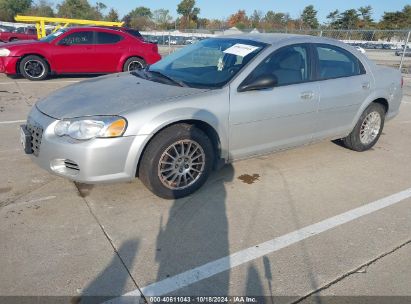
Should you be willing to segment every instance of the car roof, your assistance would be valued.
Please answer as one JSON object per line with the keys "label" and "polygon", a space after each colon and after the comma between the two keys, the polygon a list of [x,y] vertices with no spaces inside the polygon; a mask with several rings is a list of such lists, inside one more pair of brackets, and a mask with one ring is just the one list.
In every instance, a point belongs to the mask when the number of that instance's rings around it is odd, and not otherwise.
{"label": "car roof", "polygon": [[69,28],[72,29],[102,29],[111,30],[120,31],[124,32],[128,30],[138,31],[138,30],[130,28],[125,27],[107,26],[89,25],[87,26],[73,26]]}
{"label": "car roof", "polygon": [[272,45],[278,44],[280,42],[287,40],[290,44],[294,43],[305,43],[303,42],[322,43],[333,44],[338,46],[345,45],[340,41],[334,39],[323,37],[308,35],[293,34],[277,33],[248,33],[244,34],[222,35],[216,38],[224,38],[241,39],[250,40],[267,44]]}
{"label": "car roof", "polygon": [[217,37],[220,38],[244,39],[251,40],[268,44],[274,44],[279,42],[280,41],[293,38],[306,38],[311,37],[313,36],[305,35],[292,34],[276,33],[244,33],[246,34],[242,34],[224,35]]}

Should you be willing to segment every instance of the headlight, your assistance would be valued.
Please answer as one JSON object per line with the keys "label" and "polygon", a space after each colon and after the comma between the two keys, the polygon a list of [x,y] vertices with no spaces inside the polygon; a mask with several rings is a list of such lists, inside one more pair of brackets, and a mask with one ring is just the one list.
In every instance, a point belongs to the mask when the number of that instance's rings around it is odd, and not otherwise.
{"label": "headlight", "polygon": [[0,57],[6,57],[10,55],[10,50],[9,50],[5,48],[1,48],[0,51]]}
{"label": "headlight", "polygon": [[74,139],[81,140],[87,140],[98,137],[103,138],[119,137],[123,135],[125,131],[127,126],[127,122],[124,118],[116,116],[99,116],[95,117],[89,117],[79,118],[67,120],[62,120],[57,123],[55,127],[54,131],[57,136],[68,136]]}

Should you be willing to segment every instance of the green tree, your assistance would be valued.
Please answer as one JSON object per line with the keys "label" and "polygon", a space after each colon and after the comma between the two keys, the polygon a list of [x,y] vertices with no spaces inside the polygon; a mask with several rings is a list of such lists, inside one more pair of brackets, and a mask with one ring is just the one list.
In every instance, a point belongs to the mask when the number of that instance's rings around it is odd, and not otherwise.
{"label": "green tree", "polygon": [[359,20],[360,22],[359,15],[356,9],[350,9],[341,13],[341,15],[339,19],[339,23],[342,29],[354,29],[358,28]]}
{"label": "green tree", "polygon": [[152,17],[152,13],[150,9],[151,8],[144,7],[143,5],[132,10],[129,14],[133,17],[143,17],[150,18]]}
{"label": "green tree", "polygon": [[98,11],[96,7],[92,7],[87,0],[64,0],[62,3],[57,5],[58,15],[59,17],[68,18],[81,19],[102,20],[102,14]]}
{"label": "green tree", "polygon": [[336,10],[331,12],[325,17],[329,20],[328,23],[329,27],[334,28],[339,28],[338,19],[340,14],[339,10]]}
{"label": "green tree", "polygon": [[270,10],[268,11],[267,11],[263,19],[264,29],[267,30],[282,29],[286,28],[287,24],[289,20],[289,16],[288,14],[280,13],[275,13],[274,11]]}
{"label": "green tree", "polygon": [[319,27],[319,23],[317,17],[317,11],[315,10],[313,5],[309,5],[305,7],[300,17],[300,18],[302,21],[304,27],[307,27],[311,29],[316,29]]}
{"label": "green tree", "polygon": [[411,5],[405,5],[402,11],[389,12],[385,12],[379,24],[379,27],[383,29],[406,29],[411,27]]}
{"label": "green tree", "polygon": [[249,19],[250,19],[251,25],[254,28],[259,28],[261,26],[261,22],[263,18],[263,14],[262,11],[260,11],[254,10],[252,15],[251,15]]}
{"label": "green tree", "polygon": [[369,4],[368,6],[362,7],[359,8],[358,11],[360,14],[361,19],[362,23],[362,27],[368,27],[372,25],[373,25],[374,21],[372,18],[372,8]]}
{"label": "green tree", "polygon": [[14,21],[14,17],[18,14],[20,14],[26,11],[30,8],[32,4],[32,0],[0,0],[0,20],[5,21]]}
{"label": "green tree", "polygon": [[153,15],[150,9],[146,7],[141,6],[134,9],[126,15],[123,19],[123,20],[127,26],[138,29],[143,30],[141,29],[149,28],[152,24],[151,17],[152,19]]}
{"label": "green tree", "polygon": [[98,13],[102,14],[105,9],[107,9],[107,7],[104,3],[100,2],[96,2],[95,9]]}
{"label": "green tree", "polygon": [[153,16],[152,18],[154,22],[159,29],[167,29],[169,25],[172,20],[172,18],[169,13],[169,10],[163,9],[158,9],[153,12]]}
{"label": "green tree", "polygon": [[183,0],[178,4],[177,9],[177,13],[181,15],[182,15],[182,20],[180,20],[180,27],[184,28],[191,27],[195,24],[197,20],[200,13],[200,9],[197,7],[195,7],[195,0]]}
{"label": "green tree", "polygon": [[54,17],[55,13],[53,9],[53,5],[45,0],[41,0],[36,4],[32,5],[29,9],[24,12],[24,14],[34,16],[50,17]]}
{"label": "green tree", "polygon": [[119,20],[119,16],[117,11],[113,8],[111,8],[105,18],[107,21],[118,22]]}

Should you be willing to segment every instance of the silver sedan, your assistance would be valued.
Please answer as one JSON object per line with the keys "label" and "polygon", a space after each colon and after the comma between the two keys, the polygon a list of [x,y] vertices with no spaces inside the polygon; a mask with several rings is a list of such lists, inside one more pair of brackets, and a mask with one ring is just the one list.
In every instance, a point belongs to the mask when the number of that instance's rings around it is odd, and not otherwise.
{"label": "silver sedan", "polygon": [[354,48],[337,41],[317,37],[279,34],[249,34],[251,35],[227,36],[205,40],[186,47],[143,70],[105,76],[85,81],[62,89],[41,100],[34,106],[21,130],[21,141],[27,154],[43,168],[53,173],[79,182],[90,183],[131,180],[137,177],[155,194],[164,198],[178,198],[191,194],[203,185],[212,170],[230,162],[325,139],[341,139],[345,146],[356,151],[367,151],[377,142],[386,120],[393,118],[398,113],[402,97],[402,78],[397,70],[377,66]]}

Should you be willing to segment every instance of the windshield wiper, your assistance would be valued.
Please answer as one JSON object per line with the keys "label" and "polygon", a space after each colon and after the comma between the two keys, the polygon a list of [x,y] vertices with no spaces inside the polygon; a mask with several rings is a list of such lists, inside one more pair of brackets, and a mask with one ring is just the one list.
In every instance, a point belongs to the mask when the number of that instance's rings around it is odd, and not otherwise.
{"label": "windshield wiper", "polygon": [[148,76],[141,70],[134,70],[130,72],[130,74],[136,76],[140,78],[147,79],[148,79]]}
{"label": "windshield wiper", "polygon": [[146,73],[149,72],[147,73],[153,74],[158,77],[159,76],[160,78],[167,79],[167,80],[172,82],[182,87],[187,87],[188,85],[182,81],[177,80],[170,77],[166,75],[159,71],[153,71],[147,70]]}

